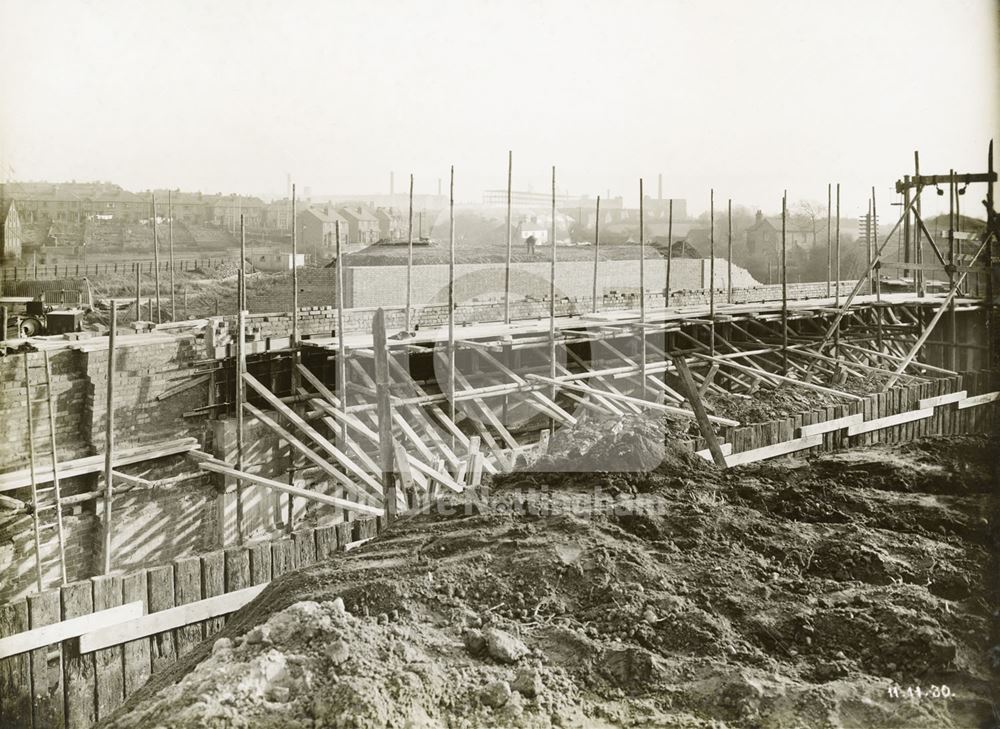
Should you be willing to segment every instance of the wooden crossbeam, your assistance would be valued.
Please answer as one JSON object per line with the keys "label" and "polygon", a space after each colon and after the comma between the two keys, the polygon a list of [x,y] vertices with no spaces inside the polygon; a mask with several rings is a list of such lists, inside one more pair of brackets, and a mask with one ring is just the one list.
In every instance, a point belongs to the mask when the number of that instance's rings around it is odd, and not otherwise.
{"label": "wooden crossbeam", "polygon": [[[628,402],[649,409],[690,418],[697,417],[693,411],[671,406],[664,405],[651,401],[644,400],[625,395],[607,392],[595,391],[606,397],[624,402]],[[595,392],[594,388],[573,382],[545,377],[533,374],[527,374],[529,379],[547,383],[559,387],[574,389],[589,393]],[[723,417],[708,415],[709,421],[714,423],[736,427],[741,424],[737,421]]]}
{"label": "wooden crossbeam", "polygon": [[307,435],[322,449],[356,477],[381,494],[382,489],[380,484],[371,476],[358,467],[355,463],[290,408],[282,402],[261,383],[249,373],[244,373],[243,378],[249,385],[275,409]]}
{"label": "wooden crossbeam", "polygon": [[[805,382],[787,376],[770,373],[764,373],[770,379],[802,387],[833,396],[851,400],[860,401],[864,399],[861,396],[817,385],[810,382]],[[719,360],[719,362],[725,366],[735,368],[751,374],[758,374],[758,372],[749,367],[736,363],[731,360]],[[706,355],[697,353],[693,355],[710,361],[717,361],[716,358]]]}
{"label": "wooden crossbeam", "polygon": [[213,459],[200,462],[199,467],[203,469],[252,483],[295,496],[342,509],[379,516],[384,515],[384,509],[367,504],[351,501],[305,489],[258,475],[238,470]]}
{"label": "wooden crossbeam", "polygon": [[14,634],[0,639],[0,659],[6,658],[33,650],[42,648],[74,638],[104,626],[115,626],[126,620],[144,615],[144,603],[138,601],[72,618],[48,625]]}

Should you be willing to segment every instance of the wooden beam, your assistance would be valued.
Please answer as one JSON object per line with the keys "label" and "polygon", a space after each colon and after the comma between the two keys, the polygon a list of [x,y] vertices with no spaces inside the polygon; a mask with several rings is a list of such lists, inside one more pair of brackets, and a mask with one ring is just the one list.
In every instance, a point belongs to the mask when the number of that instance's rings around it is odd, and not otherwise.
{"label": "wooden beam", "polygon": [[125,620],[143,615],[145,605],[139,601],[95,612],[19,633],[0,639],[0,659],[6,658],[40,648],[42,648],[83,635],[88,632],[107,626],[115,626]]}
{"label": "wooden beam", "polygon": [[[589,386],[563,380],[548,378],[533,374],[527,374],[528,379],[549,383],[559,387],[564,387],[590,393],[596,393],[611,399],[638,405],[645,408],[680,416],[692,418],[698,417],[693,411],[665,405],[620,394],[596,390]],[[709,421],[723,425],[740,426],[739,422],[731,419],[709,415]]]}
{"label": "wooden beam", "polygon": [[724,469],[727,465],[726,458],[721,449],[717,438],[687,364],[683,357],[675,356],[673,362],[682,383],[703,437],[707,443],[712,458],[716,465]]}
{"label": "wooden beam", "polygon": [[200,468],[266,487],[295,496],[343,509],[379,516],[384,515],[384,509],[327,495],[294,486],[258,475],[235,469],[215,461],[204,461],[198,464]]}
{"label": "wooden beam", "polygon": [[375,375],[379,445],[379,460],[386,507],[386,520],[390,523],[395,520],[397,512],[395,475],[393,465],[392,410],[389,386],[389,371],[387,359],[386,335],[384,317],[384,310],[380,307],[375,312],[372,325],[372,333],[375,358]]}
{"label": "wooden beam", "polygon": [[243,375],[245,381],[274,408],[305,433],[318,445],[344,467],[363,482],[378,492],[382,491],[381,486],[373,477],[363,471],[341,451],[313,428],[301,417],[282,402],[261,383],[248,372]]}
{"label": "wooden beam", "polygon": [[[774,373],[767,372],[763,375],[771,379],[799,386],[803,388],[846,399],[858,401],[862,401],[864,397],[817,385],[783,375],[779,375]],[[726,366],[738,369],[747,373],[757,375],[762,374],[753,369],[736,363],[731,360],[722,360],[695,352],[694,356],[713,361],[718,361]]]}
{"label": "wooden beam", "polygon": [[264,590],[268,583],[261,584],[145,615],[94,630],[90,629],[80,637],[79,652],[84,654],[182,627],[234,612],[248,603]]}

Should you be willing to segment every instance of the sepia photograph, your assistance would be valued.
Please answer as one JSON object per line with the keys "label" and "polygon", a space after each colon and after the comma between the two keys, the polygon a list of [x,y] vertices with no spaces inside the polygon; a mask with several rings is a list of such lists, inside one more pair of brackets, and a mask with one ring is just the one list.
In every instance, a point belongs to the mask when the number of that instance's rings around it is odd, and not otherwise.
{"label": "sepia photograph", "polygon": [[0,729],[1000,729],[1000,219],[996,195],[1000,132],[1000,0],[0,0],[0,641]]}

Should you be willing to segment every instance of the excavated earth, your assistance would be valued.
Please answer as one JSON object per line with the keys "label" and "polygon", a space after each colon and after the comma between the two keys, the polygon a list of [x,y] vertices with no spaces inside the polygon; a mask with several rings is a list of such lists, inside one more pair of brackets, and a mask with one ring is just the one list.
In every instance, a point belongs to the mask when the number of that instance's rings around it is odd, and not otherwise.
{"label": "excavated earth", "polygon": [[622,451],[624,432],[642,452],[656,453],[657,428],[647,420],[561,452],[554,437],[554,451],[529,468],[487,482],[479,492],[440,500],[431,512],[407,517],[367,545],[277,579],[260,597],[232,617],[221,634],[158,675],[102,726],[111,727],[572,727],[986,727],[995,725],[994,692],[1000,681],[1000,629],[996,555],[1000,515],[993,490],[996,442],[984,437],[931,438],[903,445],[866,447],[808,458],[787,458],[721,472],[695,455],[668,449],[649,473],[547,472],[561,460],[591,467]]}

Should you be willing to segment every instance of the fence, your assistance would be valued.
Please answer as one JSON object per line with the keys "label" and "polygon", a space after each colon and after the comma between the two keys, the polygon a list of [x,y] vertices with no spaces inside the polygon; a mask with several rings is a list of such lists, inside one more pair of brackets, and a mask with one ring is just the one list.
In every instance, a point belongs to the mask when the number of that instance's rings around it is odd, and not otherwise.
{"label": "fence", "polygon": [[[135,273],[137,267],[140,272],[153,272],[155,263],[152,259],[139,261],[119,261],[92,263],[69,263],[42,265],[8,266],[0,267],[0,281],[10,281],[70,278],[78,278],[84,276],[119,273]],[[200,259],[174,259],[174,271],[181,271],[216,268],[235,263],[238,257],[219,257]],[[160,271],[169,271],[170,264],[168,260],[161,260],[158,267]]]}
{"label": "fence", "polygon": [[[290,570],[330,558],[347,544],[375,536],[383,527],[383,520],[374,518],[298,530],[289,537],[177,559],[173,563],[119,575],[93,577],[34,595],[0,607],[0,645],[5,638],[48,626],[53,640],[68,629],[65,621],[88,615],[91,619],[78,629],[68,628],[77,637],[101,625],[95,612],[140,602],[150,616],[185,605],[263,585]],[[153,674],[222,628],[226,617],[219,616],[187,624],[176,620],[173,628],[82,654],[80,638],[72,637],[0,660],[0,725],[6,729],[85,729],[106,717]],[[241,606],[237,599],[232,610]]]}

